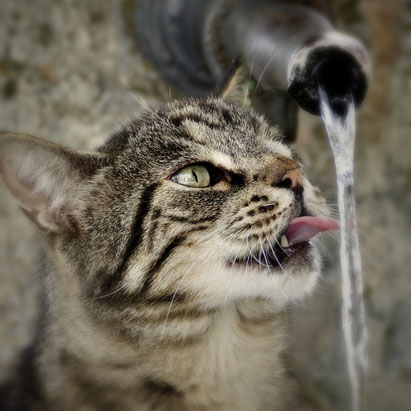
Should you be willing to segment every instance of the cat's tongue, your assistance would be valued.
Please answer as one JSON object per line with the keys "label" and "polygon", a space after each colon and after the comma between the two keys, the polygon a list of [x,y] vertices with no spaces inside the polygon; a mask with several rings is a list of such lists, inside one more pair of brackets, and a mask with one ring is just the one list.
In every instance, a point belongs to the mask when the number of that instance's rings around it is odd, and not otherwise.
{"label": "cat's tongue", "polygon": [[316,217],[304,216],[296,218],[291,221],[286,233],[287,240],[291,244],[295,244],[308,241],[321,232],[338,229],[341,227],[338,221],[334,219],[325,217]]}

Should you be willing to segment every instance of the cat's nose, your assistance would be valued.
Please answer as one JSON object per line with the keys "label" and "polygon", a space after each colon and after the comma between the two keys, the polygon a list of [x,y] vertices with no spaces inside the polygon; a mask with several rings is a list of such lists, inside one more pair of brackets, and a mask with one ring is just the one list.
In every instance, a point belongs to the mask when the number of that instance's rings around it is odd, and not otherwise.
{"label": "cat's nose", "polygon": [[296,167],[296,168],[286,171],[282,176],[281,180],[278,185],[279,186],[284,188],[288,188],[292,190],[297,194],[301,194],[303,191],[303,183],[302,172],[300,167]]}

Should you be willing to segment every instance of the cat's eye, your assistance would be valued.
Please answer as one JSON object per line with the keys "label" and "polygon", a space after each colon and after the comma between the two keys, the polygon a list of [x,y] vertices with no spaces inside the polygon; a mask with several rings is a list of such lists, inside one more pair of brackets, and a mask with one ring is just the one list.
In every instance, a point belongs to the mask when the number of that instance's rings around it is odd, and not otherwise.
{"label": "cat's eye", "polygon": [[173,175],[172,180],[173,181],[179,184],[190,187],[200,188],[209,187],[211,180],[210,174],[206,167],[199,165],[191,165],[180,169],[177,173]]}

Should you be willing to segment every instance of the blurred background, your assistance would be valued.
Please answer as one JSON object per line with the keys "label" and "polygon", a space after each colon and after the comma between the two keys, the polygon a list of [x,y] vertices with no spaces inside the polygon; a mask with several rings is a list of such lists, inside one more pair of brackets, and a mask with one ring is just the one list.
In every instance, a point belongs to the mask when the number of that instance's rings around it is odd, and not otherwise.
{"label": "blurred background", "polygon": [[[373,80],[366,99],[357,116],[356,175],[356,192],[365,283],[366,310],[369,333],[369,368],[366,391],[367,410],[411,410],[411,85],[411,0],[312,0],[304,2],[326,13],[337,28],[360,39],[368,47],[373,63]],[[82,150],[96,147],[125,122],[144,109],[181,96],[163,82],[141,55],[134,34],[135,0],[0,0],[0,129],[31,134]],[[289,353],[292,373],[299,379],[316,410],[347,411],[349,400],[340,312],[341,298],[338,242],[330,236],[323,236],[324,268],[319,290],[300,306],[293,307]],[[0,187],[0,380],[5,377],[19,351],[30,339],[36,314],[36,296],[38,289],[35,274],[39,242],[35,231],[6,192]],[[305,160],[310,179],[322,189],[333,209],[337,209],[334,165],[320,119],[299,110],[296,148]]]}

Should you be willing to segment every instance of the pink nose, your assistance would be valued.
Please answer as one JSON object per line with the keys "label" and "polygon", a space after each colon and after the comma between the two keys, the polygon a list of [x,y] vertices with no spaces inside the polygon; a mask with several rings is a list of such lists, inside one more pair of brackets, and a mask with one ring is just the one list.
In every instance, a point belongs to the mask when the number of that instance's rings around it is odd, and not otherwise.
{"label": "pink nose", "polygon": [[281,185],[284,187],[289,188],[297,192],[302,192],[303,188],[302,174],[301,169],[300,167],[296,167],[296,168],[289,170],[282,175]]}

